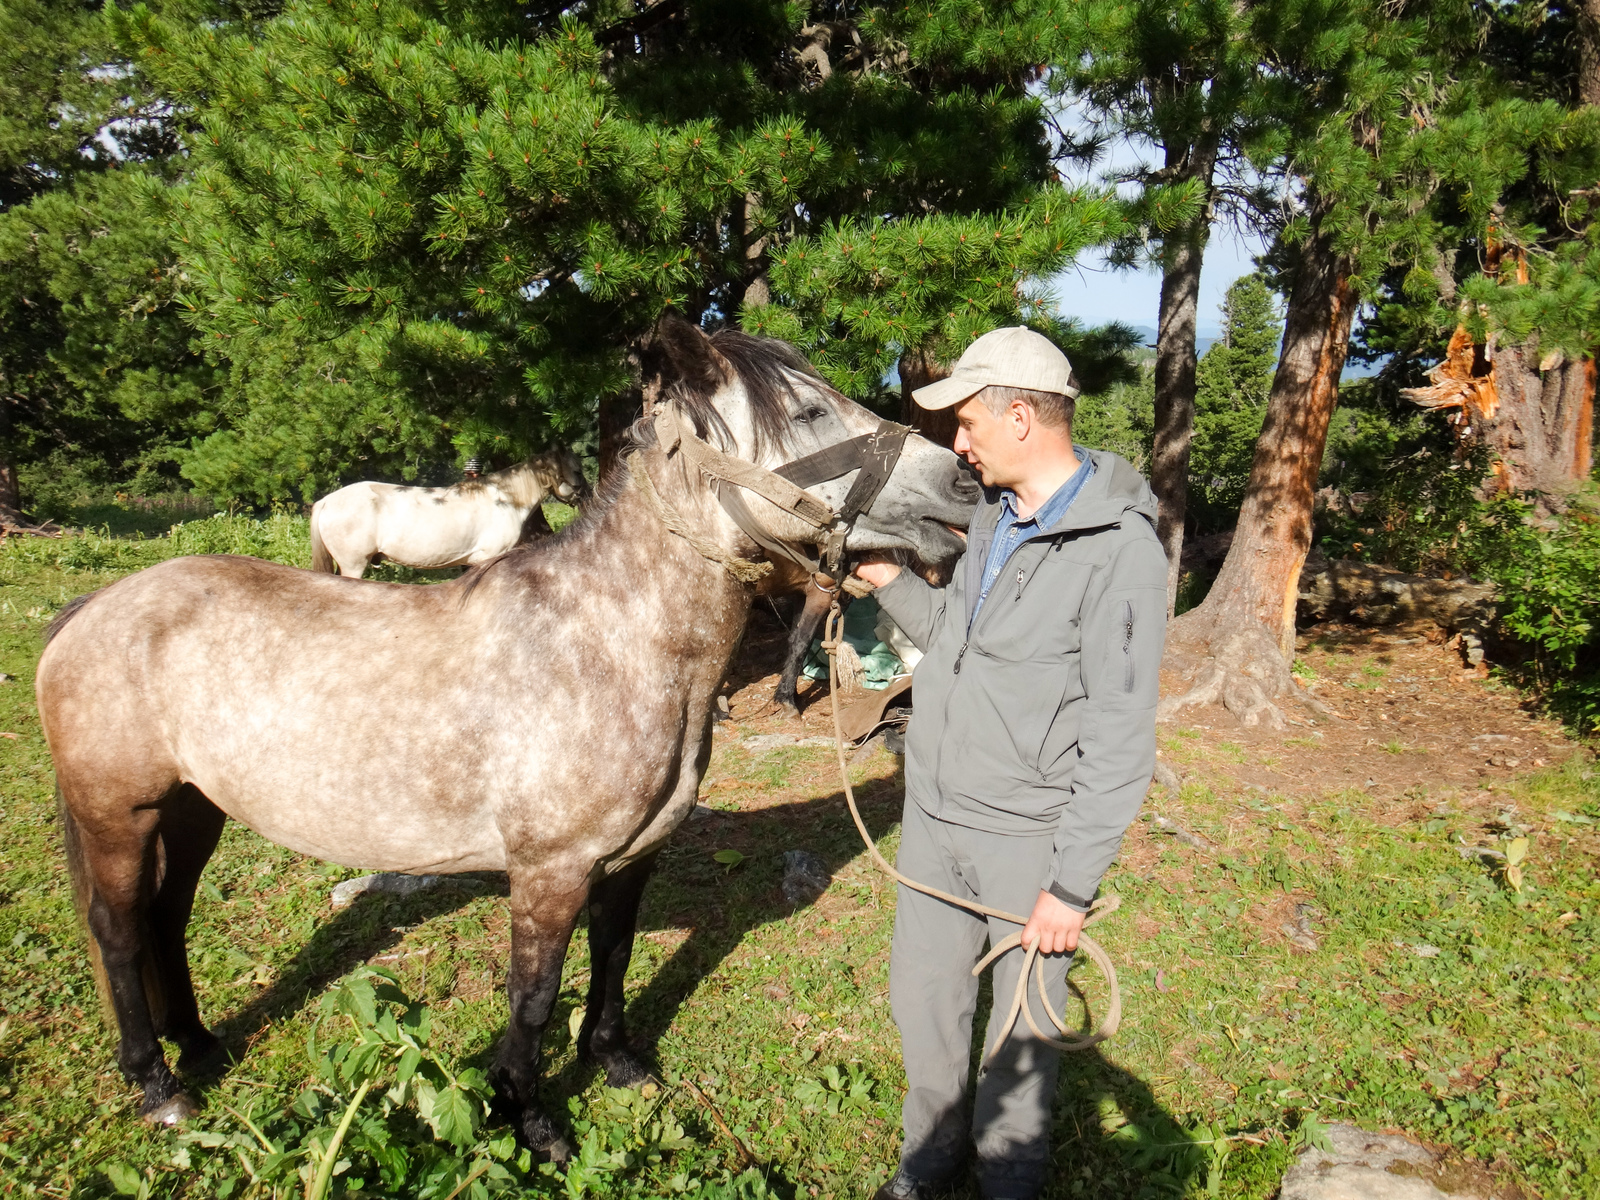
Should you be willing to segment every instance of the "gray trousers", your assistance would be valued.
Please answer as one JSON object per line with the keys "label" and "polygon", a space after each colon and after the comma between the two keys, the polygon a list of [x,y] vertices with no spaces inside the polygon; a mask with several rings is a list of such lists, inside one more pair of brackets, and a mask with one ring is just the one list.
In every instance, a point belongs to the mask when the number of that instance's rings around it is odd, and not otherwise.
{"label": "gray trousers", "polygon": [[[969,972],[990,946],[1019,929],[1015,924],[981,916],[900,885],[891,955],[890,996],[892,1013],[901,1034],[908,1089],[903,1106],[902,1169],[921,1179],[940,1181],[959,1167],[967,1150],[966,1094],[972,1051],[972,1021],[980,983]],[[980,1185],[985,1196],[1031,1197],[1042,1190],[1049,1163],[1049,1134],[1060,1052],[1036,1040],[1021,1016],[995,1062],[980,1070],[970,1128],[977,1150]],[[897,866],[903,875],[953,894],[1022,915],[1031,914],[1052,860],[1053,838],[993,834],[950,824],[932,817],[907,799]],[[994,1001],[983,1052],[986,1059],[1010,1004],[1023,961],[1023,950],[1015,949],[993,966]],[[1063,1011],[1070,954],[1045,958],[1046,990],[1058,1014]],[[1037,1022],[1048,1034],[1055,1031],[1039,1008],[1036,981],[1029,982]]]}

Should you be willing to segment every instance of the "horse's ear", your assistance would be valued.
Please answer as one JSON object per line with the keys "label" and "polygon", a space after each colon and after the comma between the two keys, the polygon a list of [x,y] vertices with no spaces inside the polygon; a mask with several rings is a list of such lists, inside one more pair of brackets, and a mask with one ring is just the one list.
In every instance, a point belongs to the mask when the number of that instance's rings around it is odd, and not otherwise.
{"label": "horse's ear", "polygon": [[706,335],[695,325],[674,310],[668,309],[657,323],[653,340],[660,371],[665,381],[680,381],[693,391],[703,394],[715,391],[730,380],[726,361],[715,351]]}

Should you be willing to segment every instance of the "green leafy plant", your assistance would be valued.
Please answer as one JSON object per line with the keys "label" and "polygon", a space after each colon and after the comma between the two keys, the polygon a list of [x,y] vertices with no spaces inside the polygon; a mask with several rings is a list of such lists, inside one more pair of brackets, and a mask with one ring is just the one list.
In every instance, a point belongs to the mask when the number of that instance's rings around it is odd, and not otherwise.
{"label": "green leafy plant", "polygon": [[725,866],[729,873],[744,861],[745,855],[734,849],[729,848],[716,851],[712,856],[713,860]]}
{"label": "green leafy plant", "polygon": [[871,1093],[875,1083],[858,1064],[850,1063],[842,1072],[835,1064],[825,1067],[822,1079],[804,1078],[795,1086],[794,1097],[810,1111],[824,1111],[835,1116],[852,1110],[867,1111],[871,1105]]}
{"label": "green leafy plant", "polygon": [[1517,497],[1502,497],[1487,506],[1475,539],[1475,555],[1484,563],[1484,572],[1497,584],[1500,624],[1525,649],[1526,660],[1510,667],[1513,676],[1537,689],[1556,713],[1589,734],[1600,728],[1600,586],[1600,495],[1592,489],[1576,497],[1560,517],[1536,522],[1531,504]]}
{"label": "green leafy plant", "polygon": [[211,1153],[215,1195],[227,1200],[247,1182],[275,1188],[303,1183],[305,1200],[322,1200],[335,1195],[410,1195],[422,1200],[483,1200],[519,1187],[531,1171],[531,1158],[510,1133],[490,1138],[482,1132],[492,1094],[487,1078],[474,1067],[453,1072],[430,1050],[431,1011],[402,992],[396,975],[383,968],[365,968],[344,980],[322,1003],[322,1016],[307,1042],[317,1077],[287,1109],[223,1107],[231,1120],[177,1135],[183,1148]]}
{"label": "green leafy plant", "polygon": [[[664,1107],[674,1092],[649,1084],[637,1090],[605,1088],[597,1105],[586,1114],[578,1097],[569,1100],[573,1130],[579,1141],[576,1155],[564,1172],[547,1163],[540,1171],[562,1180],[567,1195],[572,1199],[609,1190],[608,1176],[618,1172],[661,1165],[670,1152],[692,1148],[697,1144]],[[688,1189],[690,1178],[686,1172],[672,1178],[678,1192]]]}

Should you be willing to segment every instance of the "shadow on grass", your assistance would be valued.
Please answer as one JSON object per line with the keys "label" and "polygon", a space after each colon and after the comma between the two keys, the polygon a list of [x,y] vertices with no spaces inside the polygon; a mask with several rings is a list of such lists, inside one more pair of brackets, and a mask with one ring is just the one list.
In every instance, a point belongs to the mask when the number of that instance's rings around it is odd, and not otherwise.
{"label": "shadow on grass", "polygon": [[286,964],[274,974],[272,983],[210,1027],[233,1055],[233,1062],[221,1068],[224,1075],[243,1060],[249,1046],[269,1025],[294,1015],[332,982],[402,941],[405,928],[455,911],[482,895],[509,895],[504,873],[482,872],[459,876],[438,888],[403,898],[366,893],[319,927]]}
{"label": "shadow on grass", "polygon": [[[628,1020],[633,1041],[648,1057],[678,1016],[685,1001],[755,929],[790,918],[797,910],[781,894],[782,852],[800,847],[821,856],[835,873],[859,855],[861,848],[840,794],[743,812],[720,812],[688,823],[675,834],[646,890],[638,932],[688,929],[688,933],[629,1003]],[[1064,1056],[1056,1108],[1050,1197],[1103,1196],[1154,1197],[1180,1194],[1195,1182],[1205,1185],[1211,1150],[1164,1110],[1148,1086],[1095,1051]],[[265,989],[215,1027],[239,1063],[261,1030],[302,1010],[327,984],[401,942],[402,929],[449,913],[484,895],[507,895],[504,874],[482,873],[461,877],[461,884],[404,898],[366,895],[319,927]],[[858,796],[868,827],[885,834],[899,821],[904,785],[899,773],[860,786]],[[547,1077],[543,1090],[545,1110],[560,1117],[570,1097],[581,1094],[595,1080],[597,1067],[570,1059],[558,1074]],[[991,1003],[986,979],[974,1021],[974,1065]],[[711,856],[726,848],[746,855],[739,871],[731,872]],[[505,1027],[501,1021],[492,1039],[470,1061],[486,1066]],[[975,1198],[976,1184],[970,1178],[952,1194]],[[571,1007],[565,996],[553,1016],[553,1030]],[[1227,1171],[1232,1182],[1238,1158]]]}

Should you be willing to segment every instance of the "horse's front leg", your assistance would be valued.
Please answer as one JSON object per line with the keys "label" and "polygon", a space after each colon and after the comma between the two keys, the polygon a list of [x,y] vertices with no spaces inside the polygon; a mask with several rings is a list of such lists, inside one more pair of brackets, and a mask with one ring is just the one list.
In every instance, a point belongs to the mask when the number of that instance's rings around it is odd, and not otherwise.
{"label": "horse's front leg", "polygon": [[629,1046],[624,1017],[624,980],[630,961],[643,889],[655,865],[656,856],[653,852],[595,883],[589,898],[589,934],[591,954],[591,979],[584,1018],[576,1046],[581,1057],[596,1061],[605,1069],[608,1086],[635,1087],[649,1079],[649,1071]]}
{"label": "horse's front leg", "polygon": [[831,605],[834,594],[823,590],[812,581],[807,584],[802,607],[791,630],[785,653],[784,665],[774,695],[774,701],[790,715],[798,717],[797,683],[811,643],[816,636]]}
{"label": "horse's front leg", "polygon": [[518,864],[514,858],[509,873],[512,926],[511,958],[508,976],[509,1021],[493,1070],[493,1081],[502,1101],[510,1106],[526,1145],[557,1162],[565,1161],[573,1152],[554,1121],[539,1107],[538,1094],[542,1037],[558,992],[565,953],[575,924],[589,892],[588,874],[544,859]]}

